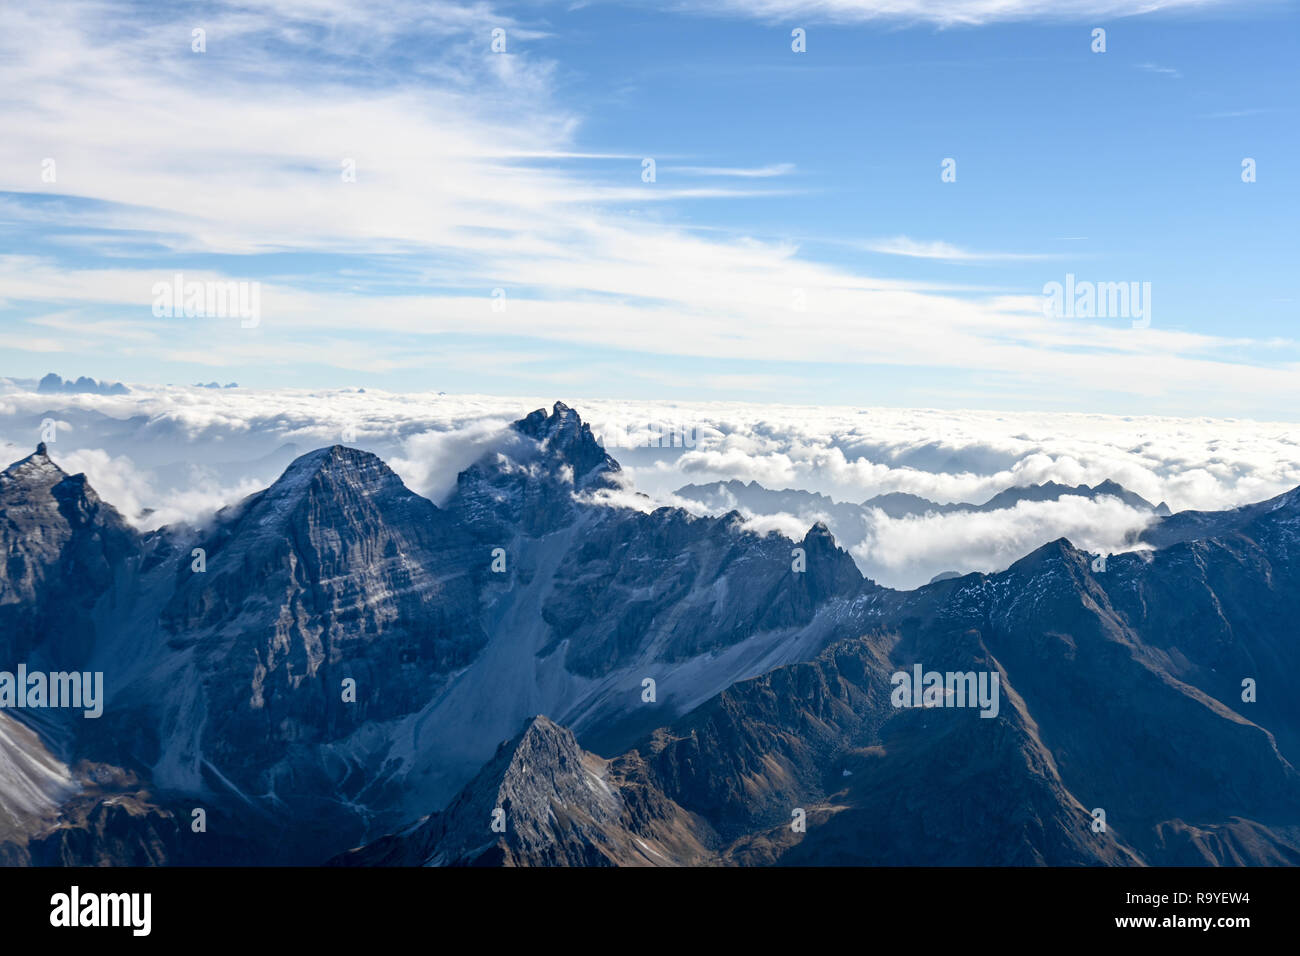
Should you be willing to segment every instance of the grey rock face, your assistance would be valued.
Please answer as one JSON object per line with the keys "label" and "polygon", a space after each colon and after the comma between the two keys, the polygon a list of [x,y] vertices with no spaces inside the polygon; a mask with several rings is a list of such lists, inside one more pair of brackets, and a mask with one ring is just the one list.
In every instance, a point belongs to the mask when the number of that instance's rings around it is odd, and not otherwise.
{"label": "grey rock face", "polygon": [[116,704],[110,727],[157,724],[176,730],[158,735],[157,750],[136,752],[167,787],[190,787],[195,779],[244,801],[251,794],[276,794],[273,801],[250,801],[274,816],[277,805],[323,816],[350,816],[346,806],[370,784],[369,756],[333,753],[329,748],[372,726],[394,721],[419,710],[481,649],[487,638],[478,619],[478,573],[482,562],[471,560],[466,539],[437,507],[409,491],[379,458],[335,445],[299,458],[272,487],[219,515],[214,530],[198,540],[205,551],[206,571],[195,573],[186,548],[172,570],[174,586],[159,615],[180,685],[163,689],[160,704],[148,679]]}
{"label": "grey rock face", "polygon": [[51,459],[43,442],[34,453],[0,472],[0,547],[5,555],[0,571],[0,665],[23,661],[39,647],[51,660],[78,663],[96,638],[91,610],[119,573],[139,551],[139,538],[112,506],[101,501],[82,475],[68,476]]}
{"label": "grey rock face", "polygon": [[335,859],[337,865],[382,865],[492,866],[497,865],[669,865],[702,862],[709,854],[702,841],[712,838],[707,826],[664,797],[649,781],[645,767],[635,756],[612,762],[581,750],[571,732],[540,715],[529,721],[518,736],[503,743],[488,764],[446,809],[404,832]]}
{"label": "grey rock face", "polygon": [[[1288,623],[1299,612],[1300,495],[1292,493],[1259,505],[1227,538],[1185,542],[1160,552],[1115,556],[1102,571],[1065,540],[1046,545],[1001,573],[946,580],[915,592],[877,592],[858,604],[862,637],[837,642],[811,661],[789,664],[736,684],[647,738],[620,759],[644,768],[641,779],[660,806],[677,807],[711,862],[747,865],[1300,865],[1300,777],[1295,768],[1297,715],[1293,695],[1279,694],[1266,705],[1243,693],[1241,678],[1267,672],[1270,682],[1300,669]],[[920,664],[928,671],[998,674],[1000,690],[997,714],[985,718],[973,707],[895,707],[892,676]],[[592,795],[541,775],[519,781],[529,792],[514,798],[533,807],[553,798],[568,813],[592,813]],[[549,862],[531,843],[480,860],[505,866]],[[442,838],[431,838],[421,859],[444,862]],[[407,838],[397,833],[385,843],[389,854]],[[355,862],[390,862],[360,850]],[[689,855],[656,861],[669,865],[699,860]],[[802,811],[804,830],[791,825]]]}
{"label": "grey rock face", "polygon": [[811,529],[802,544],[807,570],[793,572],[792,545],[787,538],[742,532],[736,515],[715,519],[694,518],[678,510],[664,508],[649,514],[618,515],[591,527],[581,544],[566,555],[556,574],[565,587],[553,589],[542,612],[557,641],[568,642],[568,669],[583,676],[603,675],[629,657],[653,645],[659,661],[680,661],[742,641],[753,633],[806,625],[829,598],[856,595],[865,585],[850,556],[837,548],[823,524]]}
{"label": "grey rock face", "polygon": [[506,452],[488,456],[459,475],[457,491],[447,506],[466,529],[482,540],[504,542],[520,532],[534,537],[549,533],[573,522],[578,509],[574,499],[576,493],[618,488],[619,464],[607,454],[575,411],[557,401],[549,417],[541,408],[514,424],[513,441]]}

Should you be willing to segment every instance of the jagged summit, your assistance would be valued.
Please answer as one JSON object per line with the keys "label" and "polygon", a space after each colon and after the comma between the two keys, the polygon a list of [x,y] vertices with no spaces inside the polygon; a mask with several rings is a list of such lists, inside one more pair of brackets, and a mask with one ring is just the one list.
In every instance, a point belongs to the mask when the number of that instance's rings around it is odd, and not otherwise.
{"label": "jagged summit", "polygon": [[7,557],[0,571],[0,661],[12,661],[43,643],[52,655],[73,658],[89,644],[96,627],[88,616],[99,594],[109,587],[117,570],[138,547],[138,535],[112,506],[100,500],[84,474],[68,475],[51,460],[44,442],[34,452],[0,472],[0,552]]}
{"label": "jagged summit", "polygon": [[528,738],[547,737],[557,734],[572,736],[571,732],[566,728],[556,723],[550,718],[544,714],[539,714],[525,720],[520,733],[516,740],[516,744],[520,744]]}
{"label": "jagged summit", "polygon": [[69,475],[50,458],[46,443],[40,442],[34,453],[13,463],[0,474],[0,510],[20,526],[31,529],[50,521],[61,521],[74,528],[102,522],[115,536],[132,535],[125,520],[115,508],[100,498],[84,473]]}
{"label": "jagged summit", "polygon": [[596,473],[610,473],[620,471],[619,463],[606,453],[593,434],[589,425],[583,422],[578,412],[561,402],[556,401],[549,416],[541,407],[513,424],[516,430],[538,442],[545,453],[572,467],[575,485],[582,486]]}
{"label": "jagged summit", "polygon": [[618,488],[620,465],[604,451],[587,424],[583,423],[577,412],[558,401],[549,414],[541,408],[513,423],[505,444],[490,451],[458,475],[457,492],[446,506],[483,536],[500,539],[509,528],[521,527],[531,534],[546,534],[573,521],[575,494]]}
{"label": "jagged summit", "polygon": [[131,390],[119,382],[100,381],[87,376],[80,376],[75,380],[62,378],[59,374],[51,372],[40,379],[36,389],[38,393],[92,393],[104,395],[127,395]]}
{"label": "jagged summit", "polygon": [[[196,753],[221,754],[224,775],[242,789],[264,786],[257,773],[287,758],[284,747],[327,742],[365,720],[385,721],[417,712],[444,686],[447,673],[470,662],[487,639],[476,617],[478,605],[473,572],[476,557],[450,518],[410,488],[374,454],[334,444],[299,456],[272,486],[217,514],[214,525],[193,542],[202,549],[205,565],[200,574],[193,568],[189,543],[179,548],[170,596],[157,615],[167,639],[176,648],[193,648],[197,668],[230,676],[204,688],[206,718],[194,733],[207,735],[200,744],[168,739],[160,779],[185,781],[204,771]],[[357,680],[355,707],[341,706],[340,683],[345,677]]]}
{"label": "jagged summit", "polygon": [[126,532],[126,523],[113,506],[103,501],[94,490],[84,473],[68,475],[49,457],[46,443],[40,442],[34,453],[13,463],[0,474],[0,508],[8,509],[12,521],[19,513],[12,509],[24,507],[32,521],[41,513],[62,512],[64,520],[78,526],[93,521],[97,516],[118,531]]}

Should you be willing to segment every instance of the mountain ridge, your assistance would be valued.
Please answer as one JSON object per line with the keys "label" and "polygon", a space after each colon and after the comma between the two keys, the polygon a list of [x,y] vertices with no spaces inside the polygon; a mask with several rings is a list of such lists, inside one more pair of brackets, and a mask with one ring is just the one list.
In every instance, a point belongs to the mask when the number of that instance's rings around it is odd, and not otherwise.
{"label": "mountain ridge", "polygon": [[[341,862],[413,860],[435,844],[449,863],[763,863],[941,859],[919,837],[939,824],[918,819],[892,837],[870,821],[879,807],[923,798],[896,769],[906,766],[960,807],[963,794],[922,769],[984,760],[973,780],[1013,782],[1034,819],[1002,821],[990,803],[969,804],[987,833],[1006,830],[1004,862],[1291,861],[1300,706],[1274,693],[1244,712],[1233,685],[1245,674],[1300,673],[1296,647],[1279,636],[1297,613],[1300,490],[1212,519],[1170,518],[1167,546],[1096,561],[1062,539],[1040,547],[997,574],[969,574],[902,592],[866,580],[824,522],[812,523],[800,541],[746,530],[740,513],[698,517],[671,507],[648,512],[596,503],[590,492],[625,488],[621,471],[573,410],[559,402],[517,421],[512,438],[465,470],[442,508],[413,492],[377,456],[336,444],[298,456],[269,487],[222,511],[209,526],[137,533],[78,476],[66,476],[42,447],[0,474],[0,533],[12,559],[0,581],[0,612],[17,624],[4,658],[90,662],[108,673],[109,705],[102,721],[40,720],[57,757],[96,762],[139,811],[112,817],[93,787],[78,810],[64,798],[65,837],[22,832],[15,859],[198,860],[207,852],[166,823],[198,799],[240,837],[220,860],[314,862],[365,844]],[[999,717],[926,734],[930,712],[885,713],[888,669],[930,662],[1000,673],[1007,695]],[[1118,837],[1099,841],[1077,830],[1089,810],[1086,780],[1101,781]],[[479,832],[486,803],[506,791],[524,812],[519,833]],[[1134,773],[1151,757],[1174,763],[1144,784],[1153,796],[1138,800],[1106,783],[1119,765]],[[522,725],[546,777],[493,762]],[[795,842],[785,821],[797,797],[820,828]],[[1093,736],[1074,726],[1081,700],[1110,699],[1115,712],[1089,718]],[[980,840],[947,833],[948,858],[979,862]],[[1180,765],[1195,738],[1214,742],[1214,767]],[[1159,728],[1165,743],[1114,748],[1131,727]],[[1254,791],[1227,787],[1229,753]],[[1114,674],[1134,696],[1115,700]],[[1109,760],[1097,734],[1125,759]]]}

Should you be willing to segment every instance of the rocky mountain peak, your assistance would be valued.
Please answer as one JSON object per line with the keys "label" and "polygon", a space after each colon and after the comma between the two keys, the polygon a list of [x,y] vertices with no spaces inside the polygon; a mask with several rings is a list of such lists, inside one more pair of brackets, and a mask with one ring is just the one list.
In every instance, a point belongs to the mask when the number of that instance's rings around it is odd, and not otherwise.
{"label": "rocky mountain peak", "polygon": [[310,514],[312,525],[353,524],[374,507],[381,507],[386,513],[393,514],[392,509],[413,513],[436,512],[436,507],[407,488],[398,475],[372,453],[341,445],[332,445],[309,452],[295,459],[272,485],[229,511],[228,515],[256,513],[259,524],[269,527],[298,514]]}
{"label": "rocky mountain peak", "polygon": [[433,814],[417,826],[334,860],[341,865],[401,864],[408,865],[670,865],[703,861],[707,854],[698,822],[659,791],[637,754],[612,763],[582,749],[571,731],[540,715],[528,720],[519,734],[500,745],[496,754],[442,813]]}
{"label": "rocky mountain peak", "polygon": [[1010,565],[1007,572],[1018,572],[1022,574],[1035,574],[1055,568],[1085,563],[1088,558],[1086,553],[1074,547],[1067,538],[1061,537],[1042,545]]}
{"label": "rocky mountain peak", "polygon": [[541,715],[529,719],[518,734],[499,746],[496,753],[442,814],[428,823],[429,832],[421,842],[429,855],[423,862],[484,864],[542,855],[558,862],[590,864],[602,862],[599,833],[615,826],[623,806],[610,788],[602,784],[602,761],[580,749],[572,732]]}
{"label": "rocky mountain peak", "polygon": [[382,560],[429,549],[438,531],[438,508],[410,490],[382,460],[368,452],[338,444],[313,450],[295,459],[270,487],[217,514],[219,524],[207,543],[209,555],[225,552],[222,568],[279,567],[288,543],[311,574],[346,571],[349,561],[364,561],[374,568]]}
{"label": "rocky mountain peak", "polygon": [[0,487],[8,488],[18,486],[50,488],[67,477],[66,473],[49,458],[46,444],[42,442],[37,447],[34,453],[9,465],[0,475]]}
{"label": "rocky mountain peak", "polygon": [[802,542],[808,561],[807,583],[815,600],[820,602],[837,595],[855,594],[865,583],[875,584],[864,577],[849,553],[840,548],[828,526],[823,521],[817,521],[807,531]]}
{"label": "rocky mountain peak", "polygon": [[544,715],[537,715],[526,721],[519,735],[501,745],[499,755],[509,754],[508,761],[503,772],[503,785],[526,784],[531,777],[539,773],[547,775],[572,772],[577,769],[582,752],[571,730],[555,723]]}
{"label": "rocky mountain peak", "polygon": [[574,520],[574,494],[618,487],[619,464],[607,454],[576,411],[557,401],[550,414],[540,408],[514,423],[507,447],[490,451],[458,476],[456,496],[445,505],[479,535],[499,540],[519,530],[531,535],[546,534]]}
{"label": "rocky mountain peak", "polygon": [[805,542],[816,540],[820,540],[833,545],[834,543],[834,538],[829,528],[825,522],[819,520],[811,526],[805,536]]}
{"label": "rocky mountain peak", "polygon": [[10,660],[51,639],[51,653],[77,656],[91,641],[95,627],[87,616],[99,594],[107,588],[126,557],[138,548],[138,537],[119,513],[99,498],[83,474],[69,476],[51,460],[43,442],[34,453],[0,471],[0,549],[7,557],[0,574],[0,660]]}
{"label": "rocky mountain peak", "polygon": [[99,521],[118,533],[128,533],[128,527],[120,514],[97,495],[84,473],[68,475],[49,456],[46,444],[42,441],[33,454],[12,464],[0,474],[0,508],[5,509],[11,519],[29,522],[32,528],[37,524],[55,520],[55,513],[62,514],[62,520],[75,527]]}
{"label": "rocky mountain peak", "polygon": [[282,475],[271,487],[287,489],[306,486],[313,482],[332,480],[352,481],[361,476],[379,477],[385,479],[389,476],[398,478],[383,461],[371,453],[339,444],[335,444],[312,451],[300,456],[291,463]]}
{"label": "rocky mountain peak", "polygon": [[583,486],[594,474],[620,471],[618,463],[606,453],[593,434],[589,425],[583,422],[577,411],[557,400],[549,416],[544,409],[538,409],[513,424],[516,430],[538,442],[542,452],[573,468],[575,486]]}

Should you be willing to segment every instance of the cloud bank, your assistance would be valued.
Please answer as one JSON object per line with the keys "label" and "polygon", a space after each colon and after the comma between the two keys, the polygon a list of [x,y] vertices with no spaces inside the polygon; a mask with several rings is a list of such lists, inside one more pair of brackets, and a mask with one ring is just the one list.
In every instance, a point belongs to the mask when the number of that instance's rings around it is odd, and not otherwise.
{"label": "cloud bank", "polygon": [[[1165,502],[1173,509],[1221,509],[1267,498],[1300,485],[1300,431],[1292,424],[1249,421],[1102,415],[695,403],[633,403],[565,397],[625,468],[628,489],[607,499],[610,506],[651,508],[666,504],[702,510],[672,493],[685,484],[736,479],[827,494],[836,501],[859,502],[886,492],[906,492],[941,502],[981,503],[1004,489],[1053,481],[1072,486],[1113,480],[1153,503]],[[263,390],[133,386],[131,395],[44,395],[10,385],[0,388],[0,448],[10,462],[31,452],[48,422],[56,431],[49,452],[68,472],[84,471],[102,496],[143,528],[195,520],[271,482],[293,458],[321,445],[343,442],[378,453],[415,490],[440,503],[453,490],[457,473],[500,443],[507,424],[538,407],[549,407],[557,396],[511,398],[356,390]],[[1028,502],[994,513],[894,519],[872,512],[845,542],[867,574],[894,586],[915,586],[942,571],[993,570],[1062,535],[1090,551],[1117,550],[1149,517],[1112,499],[1066,498],[1056,502]],[[751,527],[799,538],[820,515],[814,512],[749,516]]]}

